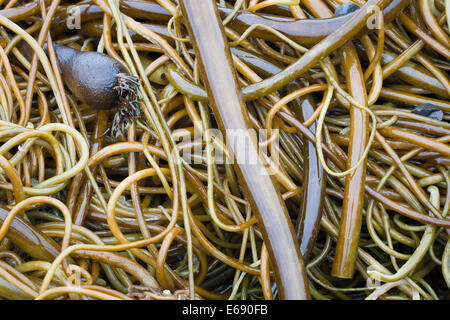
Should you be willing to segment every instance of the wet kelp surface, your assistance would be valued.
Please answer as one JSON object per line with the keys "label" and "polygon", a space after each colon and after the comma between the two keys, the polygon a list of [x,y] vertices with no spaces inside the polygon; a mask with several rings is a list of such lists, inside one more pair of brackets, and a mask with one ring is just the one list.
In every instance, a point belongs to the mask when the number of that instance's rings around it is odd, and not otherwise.
{"label": "wet kelp surface", "polygon": [[0,1],[0,299],[32,299],[134,299],[157,300],[194,299],[445,300],[450,298],[450,221],[447,216],[450,206],[450,98],[450,2],[442,0],[218,0],[173,0],[13,1]]}

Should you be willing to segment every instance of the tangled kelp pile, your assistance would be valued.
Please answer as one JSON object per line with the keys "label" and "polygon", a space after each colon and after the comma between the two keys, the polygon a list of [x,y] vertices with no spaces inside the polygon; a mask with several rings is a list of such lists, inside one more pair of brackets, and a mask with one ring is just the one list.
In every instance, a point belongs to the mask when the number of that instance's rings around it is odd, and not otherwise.
{"label": "tangled kelp pile", "polygon": [[[0,18],[0,168],[0,297],[4,299],[233,299],[448,299],[450,282],[450,245],[449,238],[450,178],[449,113],[450,3],[443,0],[238,0],[234,1],[184,0],[10,1],[1,1]],[[258,154],[255,162],[249,161],[249,155]],[[229,143],[234,135],[238,144]]]}

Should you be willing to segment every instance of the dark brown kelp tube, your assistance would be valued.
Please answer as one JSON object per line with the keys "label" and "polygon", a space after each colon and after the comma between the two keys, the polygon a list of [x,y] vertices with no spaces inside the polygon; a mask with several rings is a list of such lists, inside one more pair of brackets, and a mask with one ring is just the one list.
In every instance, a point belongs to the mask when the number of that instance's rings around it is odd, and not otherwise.
{"label": "dark brown kelp tube", "polygon": [[[300,250],[305,262],[309,260],[313,248],[317,237],[323,208],[323,204],[325,192],[325,181],[324,170],[317,156],[315,145],[310,141],[304,139],[303,153],[304,157],[304,162],[303,167],[304,177],[299,214],[296,223],[296,234],[300,243]],[[315,99],[311,96],[307,96],[300,101],[294,100],[297,105],[297,108],[300,115],[300,119],[304,121],[308,120],[315,113]],[[308,127],[313,134],[317,128],[315,123]],[[289,87],[292,90],[299,85],[293,85]]]}
{"label": "dark brown kelp tube", "polygon": [[[40,232],[33,226],[23,219],[16,216],[11,223],[6,236],[9,239],[16,245],[29,255],[37,260],[52,261],[58,254],[60,250],[59,245],[50,238],[41,232]],[[8,215],[8,211],[3,208],[0,208],[0,222],[3,224]]]}
{"label": "dark brown kelp tube", "polygon": [[[242,146],[237,146],[233,143],[229,146],[235,157],[235,166],[241,182],[254,212],[260,222],[275,274],[280,299],[309,299],[309,294],[305,269],[291,223],[285,206],[273,180],[259,156],[255,164],[242,162],[241,156],[236,152],[243,152]],[[229,142],[232,137],[229,133],[232,129],[237,132],[248,132],[250,126],[232,62],[230,50],[227,45],[225,35],[217,9],[213,1],[196,0],[181,0],[180,5],[199,60],[203,76],[214,113],[221,129]],[[249,154],[259,154],[256,141],[251,138],[248,148]]]}

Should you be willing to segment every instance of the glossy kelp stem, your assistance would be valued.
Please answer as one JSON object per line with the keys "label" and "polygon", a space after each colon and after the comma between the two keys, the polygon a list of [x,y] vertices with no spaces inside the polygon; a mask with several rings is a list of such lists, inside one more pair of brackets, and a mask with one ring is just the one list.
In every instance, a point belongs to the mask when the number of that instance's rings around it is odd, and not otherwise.
{"label": "glossy kelp stem", "polygon": [[[303,152],[303,180],[303,184],[299,214],[297,220],[295,230],[300,243],[300,248],[304,261],[308,261],[316,240],[318,234],[323,203],[325,188],[324,170],[318,158],[315,146],[311,141],[304,139]],[[314,113],[316,104],[312,96],[307,96],[301,101],[294,100],[294,105],[298,106],[298,111],[300,114],[300,120],[305,121]],[[309,126],[310,131],[315,134],[316,124],[314,123]],[[293,85],[288,88],[293,91],[297,86]]]}
{"label": "glossy kelp stem", "polygon": [[390,88],[384,87],[381,91],[380,97],[390,100],[395,101],[400,104],[413,105],[419,105],[427,103],[433,104],[439,108],[443,111],[448,112],[450,111],[450,101],[435,98],[423,95],[413,94],[404,91],[392,89]]}
{"label": "glossy kelp stem", "polygon": [[33,1],[22,6],[14,7],[1,10],[0,11],[0,15],[4,16],[12,21],[20,21],[29,17],[39,12],[39,1]]}
{"label": "glossy kelp stem", "polygon": [[[168,22],[172,16],[172,15],[156,2],[152,1],[144,1],[126,0],[124,1],[120,1],[120,8],[122,13],[137,19],[149,19],[154,22]],[[90,21],[102,18],[105,12],[97,5],[91,2],[82,2],[76,5],[77,14],[79,13],[80,24],[82,25]],[[74,22],[73,7],[69,6],[60,6],[52,22],[52,30],[58,32],[65,30],[67,26]]]}
{"label": "glossy kelp stem", "polygon": [[[241,33],[253,25],[258,24],[269,27],[281,32],[292,40],[302,45],[314,45],[343,25],[348,20],[349,16],[344,16],[328,19],[297,19],[290,17],[283,17],[267,14],[261,14],[243,10],[238,12],[230,22],[229,26],[234,30]],[[255,28],[251,34],[252,36],[271,41],[276,41],[280,38],[264,29],[260,28]],[[231,9],[223,8],[219,8],[222,17],[226,17],[231,11]]]}
{"label": "glossy kelp stem", "polygon": [[[272,178],[263,163],[262,159],[258,156],[255,164],[249,163],[248,159],[242,159],[242,151],[257,155],[259,151],[255,138],[250,136],[245,151],[237,143],[231,143],[230,148],[235,157],[235,167],[241,183],[250,202],[254,213],[261,224],[266,245],[268,249],[277,284],[280,299],[309,299],[309,295],[305,269],[286,208]],[[220,17],[213,0],[182,0],[180,3],[185,21],[198,58],[213,110],[220,127],[229,143],[232,138],[231,133],[241,132],[239,139],[243,140],[249,137],[248,132],[250,126],[244,103],[241,96],[236,74]]]}
{"label": "glossy kelp stem", "polygon": [[[164,73],[169,82],[181,93],[196,101],[208,101],[208,96],[205,89],[189,80],[179,71],[174,63],[170,62],[164,67]],[[261,76],[271,76],[282,71],[283,67],[278,63],[266,57],[261,57],[245,50],[233,47],[231,49],[231,53],[236,56],[250,67]],[[248,92],[245,87],[242,90],[242,94],[244,101],[249,101]]]}
{"label": "glossy kelp stem", "polygon": [[[354,265],[356,257],[354,251],[358,244],[361,221],[361,214],[357,212],[359,206],[360,212],[364,203],[360,203],[363,198],[363,186],[359,186],[364,183],[365,166],[363,165],[350,173],[346,178],[344,197],[341,219],[341,230],[339,235],[333,267],[341,257],[345,260],[344,265]],[[348,42],[339,49],[342,64],[344,65],[344,71],[351,96],[358,96],[358,102],[364,106],[367,106],[367,94],[365,88],[364,79],[356,50],[352,42]],[[354,107],[350,109],[351,123],[351,140],[353,143],[349,148],[350,157],[349,168],[354,167],[361,157],[365,147],[366,134],[364,130],[366,126],[364,122],[360,125],[361,120],[365,119],[363,111]],[[332,14],[326,5],[320,1],[305,0],[304,3],[313,14],[320,17],[330,17]],[[331,273],[335,276],[341,277],[343,276],[336,273],[334,268]],[[342,233],[342,224],[346,225],[344,236]],[[358,82],[353,87],[353,93],[350,87],[354,81]],[[342,245],[341,249],[344,248],[344,252],[338,252],[339,245]],[[361,137],[357,129],[362,128]],[[354,195],[357,185],[359,189]],[[352,275],[347,275],[343,277],[352,277]],[[362,145],[359,141],[363,141]],[[347,239],[354,239],[352,241]],[[348,258],[349,253],[351,257]]]}
{"label": "glossy kelp stem", "polygon": [[[362,212],[364,201],[364,189],[366,166],[366,161],[362,161],[364,162],[347,176],[345,182],[345,191],[340,226],[339,235],[333,263],[332,275],[341,278],[353,278],[362,221]],[[341,49],[341,60],[343,64],[347,83],[349,88],[349,92],[355,100],[363,106],[367,107],[367,94],[360,62],[355,48],[350,41]],[[367,112],[353,106],[350,110],[351,122],[349,153],[349,161],[348,168],[353,167],[363,155],[366,146],[368,135],[368,117]]]}
{"label": "glossy kelp stem", "polygon": [[[421,66],[409,60],[396,70],[394,74],[404,81],[420,88],[424,88],[440,96],[448,98],[449,96],[445,88],[440,81],[435,78],[428,70]],[[388,50],[384,50],[381,57],[382,64],[388,64],[396,58],[396,55],[392,52]]]}
{"label": "glossy kelp stem", "polygon": [[32,296],[24,292],[6,280],[1,277],[0,278],[0,297],[4,299],[11,300],[32,300],[33,298]]}
{"label": "glossy kelp stem", "polygon": [[[28,222],[16,215],[13,220],[6,234],[6,237],[11,240],[14,244],[36,260],[53,261],[60,251],[59,245]],[[7,210],[0,208],[0,225],[2,225],[8,214]]]}
{"label": "glossy kelp stem", "polygon": [[447,59],[450,59],[450,49],[446,46],[437,41],[431,37],[424,31],[417,26],[412,19],[411,19],[403,13],[402,13],[397,17],[402,23],[405,28],[426,43],[430,47],[434,49],[434,50],[442,55]]}
{"label": "glossy kelp stem", "polygon": [[[325,191],[326,180],[324,176],[324,169],[318,157],[314,143],[305,139],[304,176],[304,188],[302,191],[302,201],[296,227],[297,237],[301,236],[301,252],[306,260],[314,245],[319,229],[318,224],[320,221]],[[329,8],[321,1],[313,1],[305,0],[303,3],[314,16],[320,18],[328,18],[333,19],[333,15]],[[314,108],[311,109],[311,105],[314,101],[311,96],[303,101],[302,108],[302,113],[299,117],[305,121],[314,113]],[[325,57],[322,61],[332,74],[336,74],[336,70],[329,57]],[[312,134],[316,135],[316,129],[317,121],[307,128]]]}
{"label": "glossy kelp stem", "polygon": [[[297,19],[289,17],[283,17],[267,14],[258,14],[246,11],[239,11],[229,24],[231,28],[241,33],[251,26],[257,24],[261,24],[279,31],[298,43],[304,45],[313,45],[317,43],[339,28],[356,13],[354,12],[341,16],[329,18],[315,19]],[[406,0],[394,0],[388,6],[384,7],[383,13],[387,21],[391,21],[401,9],[407,5]],[[275,35],[262,28],[256,28],[252,33],[253,36],[268,40],[274,41],[279,40]],[[224,18],[232,9],[218,8]],[[367,28],[361,32],[368,32]],[[313,13],[313,15],[320,16],[318,15]],[[328,7],[324,7],[328,10]]]}
{"label": "glossy kelp stem", "polygon": [[[102,20],[95,20],[93,21],[87,22],[81,25],[81,29],[80,30],[82,34],[90,37],[101,38],[104,28]],[[166,40],[172,43],[174,42],[170,35],[166,26],[159,24],[149,24],[145,23],[142,25],[151,30],[161,36]],[[134,32],[130,32],[130,35],[133,41],[139,42],[146,41],[145,39]],[[116,30],[115,25],[111,31],[111,35],[113,39],[116,39]]]}
{"label": "glossy kelp stem", "polygon": [[430,2],[429,0],[419,0],[420,8],[420,12],[422,16],[425,23],[435,38],[448,47],[450,44],[450,38],[446,32],[442,29],[439,23],[433,13],[431,9]]}

